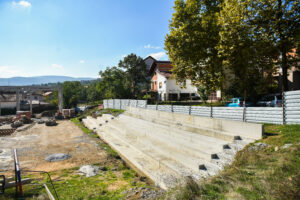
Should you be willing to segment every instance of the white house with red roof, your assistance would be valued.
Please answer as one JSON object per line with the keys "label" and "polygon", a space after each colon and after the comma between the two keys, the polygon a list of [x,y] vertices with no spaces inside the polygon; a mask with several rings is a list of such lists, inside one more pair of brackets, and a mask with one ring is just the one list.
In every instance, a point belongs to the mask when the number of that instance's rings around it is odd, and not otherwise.
{"label": "white house with red roof", "polygon": [[171,70],[173,67],[170,61],[159,61],[150,56],[148,56],[145,60],[146,66],[147,64],[147,69],[151,78],[151,91],[153,92],[157,92],[158,96],[158,99],[162,101],[175,100],[189,99],[192,97],[197,95],[197,88],[191,84],[191,80],[186,79],[186,83],[185,87],[183,87],[176,83],[175,78],[174,80],[171,76],[172,74]]}

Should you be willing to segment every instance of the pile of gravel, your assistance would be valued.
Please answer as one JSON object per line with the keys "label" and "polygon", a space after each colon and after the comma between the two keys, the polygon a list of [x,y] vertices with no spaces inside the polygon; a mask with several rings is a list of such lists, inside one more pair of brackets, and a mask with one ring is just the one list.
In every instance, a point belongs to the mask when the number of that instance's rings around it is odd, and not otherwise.
{"label": "pile of gravel", "polygon": [[53,154],[46,157],[45,160],[49,162],[54,162],[66,160],[72,157],[68,154],[60,153],[56,153],[58,154]]}

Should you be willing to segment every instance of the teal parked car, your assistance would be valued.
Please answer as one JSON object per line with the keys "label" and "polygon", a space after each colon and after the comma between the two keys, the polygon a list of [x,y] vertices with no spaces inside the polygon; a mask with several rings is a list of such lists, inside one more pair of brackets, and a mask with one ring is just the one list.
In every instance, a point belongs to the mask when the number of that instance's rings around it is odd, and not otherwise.
{"label": "teal parked car", "polygon": [[[243,104],[244,98],[240,97],[236,97],[238,98],[233,98],[225,105],[228,107],[243,107]],[[246,100],[246,105],[244,106],[249,107],[250,107],[254,105],[252,102],[247,99]]]}

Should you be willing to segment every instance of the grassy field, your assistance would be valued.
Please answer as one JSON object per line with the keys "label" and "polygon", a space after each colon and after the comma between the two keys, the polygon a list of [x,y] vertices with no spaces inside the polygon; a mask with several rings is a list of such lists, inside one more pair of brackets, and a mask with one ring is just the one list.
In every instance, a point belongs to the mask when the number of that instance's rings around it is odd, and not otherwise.
{"label": "grassy field", "polygon": [[[251,200],[264,199],[293,200],[300,199],[300,125],[265,125],[265,134],[264,138],[258,141],[268,145],[264,148],[254,148],[254,144],[250,144],[236,155],[235,161],[217,176],[203,181],[200,185],[190,180],[185,187],[177,188],[169,193],[168,196],[175,196],[178,200],[191,199],[247,199]],[[282,147],[286,144],[293,144],[287,148]]]}
{"label": "grassy field", "polygon": [[[100,166],[102,170],[98,175],[91,177],[86,177],[78,174],[78,168],[68,169],[60,171],[51,172],[51,177],[60,200],[61,199],[71,199],[69,200],[78,199],[96,199],[94,200],[103,199],[118,199],[123,198],[127,194],[122,192],[137,187],[143,188],[144,187],[149,187],[147,183],[141,181],[140,179],[134,171],[126,167],[120,162],[117,166],[115,163],[111,165]],[[47,176],[40,173],[36,174],[30,173],[32,174],[23,175],[23,178],[30,177],[33,181],[32,183],[23,187],[26,200],[27,199],[34,199],[38,197],[40,199],[47,199],[43,185],[45,182],[55,197],[55,193]],[[1,200],[15,199],[15,188],[10,188],[5,191],[5,196],[0,196]]]}

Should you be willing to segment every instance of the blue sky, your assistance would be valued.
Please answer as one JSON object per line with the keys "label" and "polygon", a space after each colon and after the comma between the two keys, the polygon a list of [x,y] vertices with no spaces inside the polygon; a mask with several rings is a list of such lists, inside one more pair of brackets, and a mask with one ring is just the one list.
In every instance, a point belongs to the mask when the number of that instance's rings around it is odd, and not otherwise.
{"label": "blue sky", "polygon": [[78,77],[97,77],[100,70],[104,70],[108,66],[115,66],[126,54],[135,53],[143,58],[150,55],[163,60],[168,60],[164,48],[164,40],[165,36],[168,32],[168,25],[172,15],[174,0],[22,0],[0,0],[0,77],[51,75],[64,75]]}

